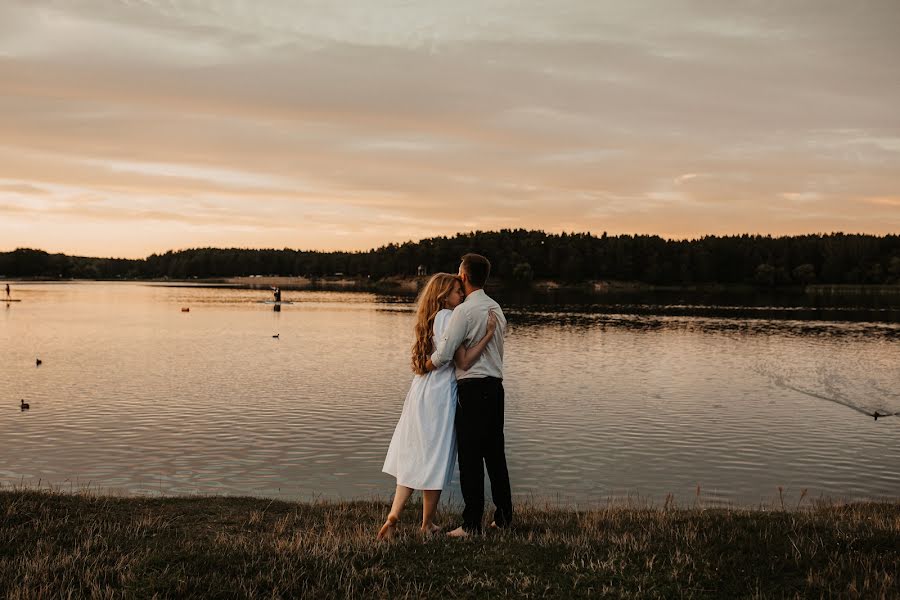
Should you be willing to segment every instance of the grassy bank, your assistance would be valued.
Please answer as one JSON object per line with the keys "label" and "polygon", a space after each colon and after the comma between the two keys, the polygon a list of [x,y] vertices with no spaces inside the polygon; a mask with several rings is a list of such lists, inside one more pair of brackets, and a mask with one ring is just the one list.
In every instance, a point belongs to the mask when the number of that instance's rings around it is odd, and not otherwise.
{"label": "grassy bank", "polygon": [[[867,504],[824,506],[801,512],[613,507],[585,512],[528,506],[521,508],[515,529],[467,540],[421,539],[414,522],[415,508],[411,508],[396,540],[376,544],[373,539],[387,506],[374,502],[302,504],[253,498],[127,498],[28,491],[1,491],[0,504],[0,597],[8,598],[200,596],[323,597],[642,597],[900,597],[897,567],[900,561],[900,504]],[[439,522],[454,523],[458,515],[442,514]]]}

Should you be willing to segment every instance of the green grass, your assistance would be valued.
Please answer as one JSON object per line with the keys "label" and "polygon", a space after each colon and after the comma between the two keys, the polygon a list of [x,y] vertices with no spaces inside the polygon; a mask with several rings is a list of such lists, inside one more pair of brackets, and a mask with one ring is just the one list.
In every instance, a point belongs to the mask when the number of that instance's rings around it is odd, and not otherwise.
{"label": "green grass", "polygon": [[[388,506],[377,502],[334,502],[298,503],[252,498],[192,497],[146,499],[22,490],[0,491],[0,598],[120,597],[241,597],[378,598],[617,597],[626,598],[837,597],[900,598],[900,504],[821,505],[804,511],[611,507],[584,512],[531,505],[519,507],[515,528],[467,540],[419,537],[415,516],[419,506],[409,506],[397,539],[380,544],[373,541]],[[441,514],[439,523],[455,524],[459,515]]]}

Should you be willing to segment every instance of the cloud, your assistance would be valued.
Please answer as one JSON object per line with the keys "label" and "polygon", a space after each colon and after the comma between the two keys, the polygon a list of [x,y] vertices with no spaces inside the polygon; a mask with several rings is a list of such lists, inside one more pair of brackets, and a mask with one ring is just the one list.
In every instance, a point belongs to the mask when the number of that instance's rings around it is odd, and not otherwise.
{"label": "cloud", "polygon": [[[87,231],[61,223],[90,222],[91,243],[132,219],[148,232],[129,252],[144,255],[175,238],[161,227],[184,223],[182,246],[190,245],[199,228],[218,245],[253,245],[275,237],[278,245],[359,248],[471,228],[530,227],[657,233],[676,236],[739,232],[748,227],[779,234],[840,229],[883,233],[900,229],[895,206],[859,198],[895,198],[900,192],[900,139],[898,43],[890,24],[898,21],[900,6],[887,0],[860,7],[833,2],[759,3],[657,2],[462,2],[449,5],[291,2],[241,3],[219,0],[189,2],[73,0],[67,3],[17,0],[0,5],[0,177],[14,183],[0,186],[0,209],[18,210],[16,226],[0,223],[0,240],[37,246],[68,239],[73,250],[86,244]],[[31,227],[52,214],[61,217],[58,231]]]}

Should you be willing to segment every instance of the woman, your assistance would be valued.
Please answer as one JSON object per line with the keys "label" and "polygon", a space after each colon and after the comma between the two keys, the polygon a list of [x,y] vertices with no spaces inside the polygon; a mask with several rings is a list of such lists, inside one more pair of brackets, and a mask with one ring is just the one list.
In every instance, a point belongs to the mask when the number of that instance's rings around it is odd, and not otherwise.
{"label": "woman", "polygon": [[395,534],[401,511],[414,490],[423,490],[423,511],[421,531],[428,535],[441,530],[433,521],[442,490],[452,476],[456,453],[454,426],[457,397],[456,379],[454,366],[466,370],[470,368],[493,336],[497,320],[490,315],[486,335],[471,349],[461,345],[454,355],[454,362],[430,372],[424,367],[448,323],[453,309],[464,300],[463,284],[457,276],[439,272],[431,278],[420,295],[417,305],[415,339],[412,349],[412,368],[415,375],[388,450],[383,471],[397,478],[397,486],[390,513],[378,534],[378,539],[390,538]]}

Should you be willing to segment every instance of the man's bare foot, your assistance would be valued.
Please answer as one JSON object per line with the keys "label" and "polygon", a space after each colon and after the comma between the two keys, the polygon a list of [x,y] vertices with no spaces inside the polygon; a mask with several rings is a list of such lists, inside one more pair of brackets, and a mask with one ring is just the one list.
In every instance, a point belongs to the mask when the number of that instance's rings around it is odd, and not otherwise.
{"label": "man's bare foot", "polygon": [[433,523],[429,523],[427,526],[423,525],[420,530],[424,535],[428,536],[432,536],[440,532],[442,528],[438,526]]}
{"label": "man's bare foot", "polygon": [[461,526],[447,533],[447,537],[461,538],[465,538],[470,537],[470,534]]}
{"label": "man's bare foot", "polygon": [[399,519],[395,516],[389,515],[386,521],[377,534],[377,540],[388,540],[392,538],[396,535]]}

